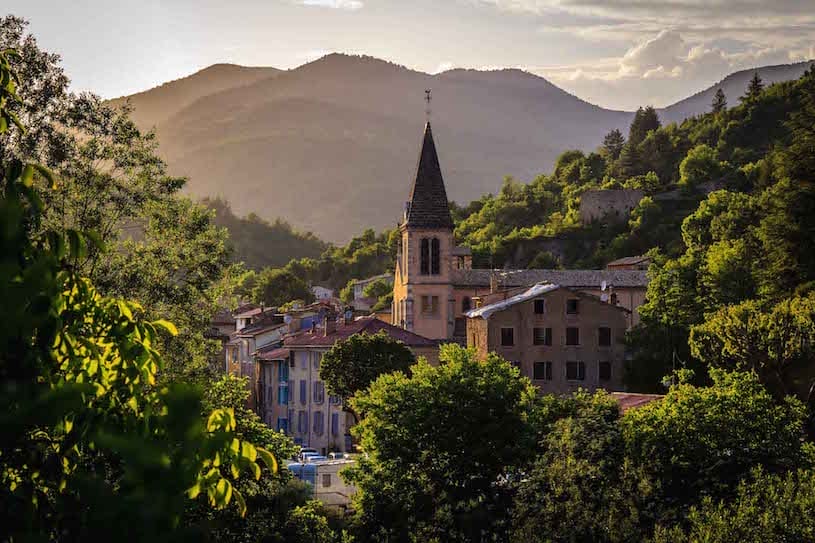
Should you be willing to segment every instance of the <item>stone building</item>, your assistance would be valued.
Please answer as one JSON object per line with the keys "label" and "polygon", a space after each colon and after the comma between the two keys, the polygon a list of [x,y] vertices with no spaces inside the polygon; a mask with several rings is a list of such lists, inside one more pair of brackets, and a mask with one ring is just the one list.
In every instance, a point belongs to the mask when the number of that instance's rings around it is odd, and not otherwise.
{"label": "stone building", "polygon": [[323,454],[333,451],[345,452],[351,450],[351,439],[348,431],[353,423],[353,416],[343,410],[340,398],[328,395],[320,373],[322,357],[335,343],[357,334],[374,334],[383,331],[392,338],[405,344],[416,357],[425,357],[431,363],[438,364],[438,342],[394,326],[373,317],[351,318],[337,321],[334,316],[329,315],[320,323],[285,336],[281,344],[258,350],[256,355],[260,368],[258,413],[266,424],[290,435],[298,445],[315,448]]}
{"label": "stone building", "polygon": [[638,323],[637,307],[644,302],[647,283],[647,271],[636,269],[579,270],[504,270],[472,269],[472,258],[468,249],[456,246],[453,234],[453,221],[450,213],[443,177],[430,123],[425,128],[416,174],[399,228],[401,235],[394,276],[394,290],[391,323],[429,338],[450,340],[462,343],[466,341],[466,313],[474,307],[474,299],[493,293],[531,286],[541,282],[548,282],[596,296],[605,302],[628,310],[628,326]]}
{"label": "stone building", "polygon": [[628,325],[630,313],[627,309],[604,302],[591,294],[549,283],[542,283],[533,286],[514,296],[470,310],[467,314],[467,345],[474,347],[482,359],[491,351],[512,362],[544,393],[567,393],[580,389],[622,390],[625,349],[623,339]]}

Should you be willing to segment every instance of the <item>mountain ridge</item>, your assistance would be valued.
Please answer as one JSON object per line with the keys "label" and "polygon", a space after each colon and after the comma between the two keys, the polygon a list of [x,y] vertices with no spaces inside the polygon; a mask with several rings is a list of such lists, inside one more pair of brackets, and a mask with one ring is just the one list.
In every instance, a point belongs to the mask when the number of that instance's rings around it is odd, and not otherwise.
{"label": "mountain ridge", "polygon": [[[505,174],[527,182],[540,173],[549,171],[557,156],[568,148],[595,149],[608,131],[616,127],[626,132],[633,113],[603,109],[563,90],[541,76],[513,68],[487,71],[455,69],[432,75],[369,56],[354,56],[335,53],[289,70],[217,65],[130,98],[138,126],[157,129],[161,152],[174,174],[189,176],[188,193],[196,197],[224,197],[240,215],[255,212],[269,221],[281,216],[300,231],[310,231],[329,241],[342,242],[369,227],[377,229],[393,226],[408,195],[424,122],[424,89],[433,88],[433,125],[449,197],[463,203],[497,190]],[[700,109],[705,90],[689,98],[685,109]],[[666,121],[679,114],[678,103],[658,111]],[[234,73],[237,77],[210,77],[217,71]]]}

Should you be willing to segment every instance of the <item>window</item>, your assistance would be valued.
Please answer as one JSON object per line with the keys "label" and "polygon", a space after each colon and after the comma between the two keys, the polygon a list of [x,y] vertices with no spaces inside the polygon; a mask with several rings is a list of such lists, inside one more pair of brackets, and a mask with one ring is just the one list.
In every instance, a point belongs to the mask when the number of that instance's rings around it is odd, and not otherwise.
{"label": "window", "polygon": [[300,380],[299,384],[300,392],[300,400],[301,404],[306,404],[308,400],[307,399],[307,384],[306,380]]}
{"label": "window", "polygon": [[598,330],[598,342],[600,346],[607,346],[605,347],[611,346],[612,341],[611,338],[611,328],[607,327],[600,327]]}
{"label": "window", "polygon": [[610,303],[613,305],[617,305],[618,303],[618,296],[616,293],[612,293],[610,297]]}
{"label": "window", "polygon": [[329,398],[329,403],[333,405],[337,405],[341,403],[341,399],[340,396],[336,395],[330,395]]}
{"label": "window", "polygon": [[325,396],[325,384],[321,381],[315,381],[313,385],[313,399],[314,403],[321,404],[324,402]]}
{"label": "window", "polygon": [[278,405],[287,405],[289,401],[288,397],[289,393],[288,382],[283,382],[278,385]]}
{"label": "window", "polygon": [[575,346],[580,344],[579,337],[579,328],[575,327],[566,327],[566,345],[571,346]]}
{"label": "window", "polygon": [[284,362],[280,362],[278,368],[278,381],[282,383],[288,381],[289,373],[289,366]]}
{"label": "window", "polygon": [[333,436],[337,436],[339,432],[339,414],[334,412],[331,416],[331,433]]}
{"label": "window", "polygon": [[421,297],[422,309],[422,313],[429,315],[434,315],[438,314],[439,306],[439,296],[430,296],[424,295]]}
{"label": "window", "polygon": [[605,361],[601,361],[598,365],[598,376],[600,381],[607,381],[611,380],[612,371],[611,362]]}
{"label": "window", "polygon": [[277,419],[277,430],[286,433],[288,432],[288,419],[282,417]]}
{"label": "window", "polygon": [[298,423],[298,427],[297,429],[298,433],[308,433],[308,412],[302,410],[299,412]]}
{"label": "window", "polygon": [[453,335],[458,337],[462,337],[466,336],[466,319],[462,317],[457,317],[454,322],[454,330]]}
{"label": "window", "polygon": [[323,474],[322,477],[322,486],[325,487],[330,487],[331,485],[331,474]]}
{"label": "window", "polygon": [[552,346],[552,328],[542,328],[534,327],[533,330],[533,344],[535,345]]}
{"label": "window", "polygon": [[321,358],[321,354],[314,352],[316,353],[312,353],[313,360],[312,361],[312,365],[313,369],[319,370]]}
{"label": "window", "polygon": [[429,240],[426,238],[421,239],[420,246],[420,275],[428,275],[430,270],[430,255]]}
{"label": "window", "polygon": [[430,275],[440,275],[440,243],[438,238],[433,238],[431,242],[431,266]]}
{"label": "window", "polygon": [[553,378],[553,370],[551,361],[544,362],[535,362],[533,368],[533,379],[538,380],[544,380],[551,381]]}
{"label": "window", "polygon": [[472,306],[472,302],[470,297],[469,296],[465,296],[462,301],[462,312],[466,313],[467,312],[471,310]]}
{"label": "window", "polygon": [[534,301],[534,312],[536,315],[540,315],[544,314],[545,310],[545,300],[543,299],[537,299],[535,300]]}
{"label": "window", "polygon": [[577,380],[580,381],[585,380],[585,362],[567,362],[566,373],[567,380],[573,381]]}
{"label": "window", "polygon": [[567,299],[566,314],[579,314],[579,299]]}
{"label": "window", "polygon": [[324,430],[324,414],[319,411],[313,413],[313,432],[317,435],[322,435]]}
{"label": "window", "polygon": [[501,346],[514,346],[514,328],[507,328],[501,327]]}

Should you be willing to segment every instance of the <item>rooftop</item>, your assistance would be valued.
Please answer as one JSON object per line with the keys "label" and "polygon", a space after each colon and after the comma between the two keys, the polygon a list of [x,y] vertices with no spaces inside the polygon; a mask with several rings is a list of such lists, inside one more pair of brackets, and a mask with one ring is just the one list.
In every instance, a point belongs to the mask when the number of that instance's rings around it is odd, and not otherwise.
{"label": "rooftop", "polygon": [[499,287],[513,287],[534,285],[540,283],[551,283],[570,288],[594,288],[599,289],[604,281],[610,286],[617,288],[645,288],[648,284],[647,272],[643,270],[551,270],[539,269],[517,270],[504,270],[475,269],[471,270],[452,270],[452,281],[455,286],[489,286],[491,274],[497,275]]}
{"label": "rooftop", "polygon": [[313,330],[309,329],[300,331],[289,336],[284,341],[284,347],[294,347],[331,346],[337,341],[346,339],[355,334],[363,333],[374,334],[383,331],[392,338],[402,342],[409,347],[434,347],[438,345],[438,341],[427,338],[384,322],[373,317],[361,317],[347,324],[343,322],[338,322],[334,331],[325,336],[322,327],[318,327]]}
{"label": "rooftop", "polygon": [[426,122],[424,136],[415,178],[405,213],[404,225],[408,227],[427,228],[447,228],[452,230],[454,225],[451,216],[443,178],[432,133],[430,122]]}
{"label": "rooftop", "polygon": [[631,409],[639,408],[652,402],[663,398],[663,395],[620,392],[612,392],[611,396],[619,403],[622,414]]}
{"label": "rooftop", "polygon": [[494,313],[502,311],[516,304],[524,302],[560,288],[558,285],[546,283],[548,284],[538,284],[533,286],[524,292],[501,301],[468,311],[465,315],[470,318],[479,318],[487,319]]}
{"label": "rooftop", "polygon": [[633,256],[625,257],[612,261],[607,264],[608,267],[619,266],[627,266],[641,264],[646,263],[650,261],[650,257],[643,255]]}

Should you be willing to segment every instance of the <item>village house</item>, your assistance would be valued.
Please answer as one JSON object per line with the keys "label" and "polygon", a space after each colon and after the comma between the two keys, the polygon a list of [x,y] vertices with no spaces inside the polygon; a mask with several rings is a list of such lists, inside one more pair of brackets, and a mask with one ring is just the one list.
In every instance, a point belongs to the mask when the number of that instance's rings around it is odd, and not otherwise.
{"label": "village house", "polygon": [[463,343],[467,340],[466,313],[474,308],[474,300],[488,295],[545,282],[595,296],[604,303],[627,309],[627,326],[636,325],[639,319],[637,308],[644,302],[647,284],[647,272],[639,267],[598,270],[506,270],[472,269],[472,258],[469,250],[455,245],[452,219],[430,122],[425,127],[418,165],[410,195],[399,226],[400,240],[395,267],[391,323],[426,337]]}
{"label": "village house", "polygon": [[351,450],[351,439],[348,431],[354,422],[353,416],[344,411],[340,399],[327,394],[325,384],[319,374],[323,355],[338,341],[344,340],[356,334],[374,334],[383,331],[393,339],[403,342],[417,357],[422,356],[432,363],[438,363],[438,342],[425,338],[372,317],[354,318],[349,311],[339,322],[332,314],[326,314],[322,322],[287,335],[279,346],[268,346],[257,351],[256,358],[260,367],[258,412],[266,424],[290,435],[301,446],[315,448],[323,454],[333,451],[345,452]]}
{"label": "village house", "polygon": [[378,302],[377,298],[365,296],[364,291],[370,284],[380,281],[392,286],[394,279],[391,273],[386,273],[362,279],[354,280],[352,284],[353,300],[352,304],[355,310],[364,312],[370,310]]}
{"label": "village house", "polygon": [[542,283],[533,286],[516,295],[470,310],[467,314],[467,344],[475,348],[480,358],[485,358],[489,352],[493,352],[512,362],[544,393],[570,393],[580,388],[591,389],[622,390],[625,351],[623,340],[629,321],[630,310],[601,301],[598,297],[573,289],[550,283]]}

